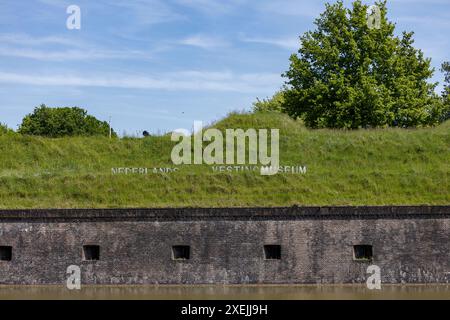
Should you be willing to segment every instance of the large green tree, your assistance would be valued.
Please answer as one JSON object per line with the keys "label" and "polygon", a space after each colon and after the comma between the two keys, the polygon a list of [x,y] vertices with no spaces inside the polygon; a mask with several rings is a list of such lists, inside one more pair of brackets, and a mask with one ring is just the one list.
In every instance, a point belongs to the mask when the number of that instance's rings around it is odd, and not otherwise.
{"label": "large green tree", "polygon": [[[35,108],[33,112],[24,118],[19,128],[18,133],[51,137],[76,136],[86,136],[101,135],[105,136],[109,135],[109,125],[106,121],[101,121],[90,115],[88,115],[86,110],[76,107],[72,107],[50,108],[44,105]],[[113,135],[116,136],[115,132],[112,131]]]}
{"label": "large green tree", "polygon": [[380,12],[379,19],[379,27],[371,27],[368,21],[368,6],[362,4],[359,0],[354,2],[351,9],[346,9],[342,1],[332,4],[327,4],[325,10],[315,22],[317,29],[306,33],[300,38],[301,44],[299,51],[290,58],[290,69],[283,75],[287,78],[285,89],[283,109],[291,116],[303,118],[307,126],[314,128],[359,128],[393,126],[410,127],[436,124],[439,120],[443,109],[441,101],[434,91],[437,84],[428,82],[435,70],[430,67],[431,60],[424,57],[422,51],[413,47],[413,32],[404,32],[400,38],[394,34],[395,25],[387,19],[386,0],[377,3]]}

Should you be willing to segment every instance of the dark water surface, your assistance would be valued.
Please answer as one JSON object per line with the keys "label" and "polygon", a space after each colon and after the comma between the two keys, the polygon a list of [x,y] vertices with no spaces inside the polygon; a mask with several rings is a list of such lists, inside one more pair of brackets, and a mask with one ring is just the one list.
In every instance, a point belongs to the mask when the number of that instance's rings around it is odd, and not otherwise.
{"label": "dark water surface", "polygon": [[384,285],[381,290],[369,290],[363,285],[314,285],[294,286],[290,285],[282,286],[263,286],[259,285],[251,286],[84,286],[79,290],[69,290],[62,286],[0,286],[0,299],[133,299],[164,299],[173,300],[180,299],[197,300],[217,299],[234,300],[247,299],[251,300],[270,299],[276,300],[281,299],[291,300],[314,299],[325,299],[329,300],[336,299],[441,299],[450,300],[450,284],[444,285]]}

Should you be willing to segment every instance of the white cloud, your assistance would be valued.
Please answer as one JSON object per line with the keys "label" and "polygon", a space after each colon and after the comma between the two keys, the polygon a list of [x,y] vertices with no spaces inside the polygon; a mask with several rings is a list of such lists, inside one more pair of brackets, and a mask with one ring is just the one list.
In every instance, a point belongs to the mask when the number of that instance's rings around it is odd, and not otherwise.
{"label": "white cloud", "polygon": [[447,16],[431,16],[423,15],[421,16],[401,16],[396,19],[397,22],[402,22],[414,24],[414,25],[421,24],[428,26],[432,26],[434,28],[440,28],[438,27],[446,28],[450,27],[450,16],[446,17]]}
{"label": "white cloud", "polygon": [[153,90],[174,90],[197,91],[215,91],[248,93],[255,92],[271,92],[280,86],[282,82],[280,74],[263,73],[257,74],[235,74],[229,71],[221,72],[182,71],[178,72],[148,76],[116,74],[96,75],[50,74],[29,74],[0,72],[0,83],[11,84],[16,84],[36,86],[56,86],[91,87],[119,88]]}
{"label": "white cloud", "polygon": [[263,44],[280,47],[281,48],[289,50],[295,50],[299,48],[299,40],[297,36],[291,37],[270,38],[264,37],[253,37],[241,36],[240,39],[241,41],[249,43],[256,43]]}
{"label": "white cloud", "polygon": [[[24,58],[45,61],[60,61],[83,60],[110,59],[146,59],[150,58],[150,54],[135,50],[112,50],[103,48],[78,41],[74,41],[73,39],[56,36],[33,37],[26,34],[0,34],[0,56]],[[51,45],[55,45],[58,49],[53,49]]]}
{"label": "white cloud", "polygon": [[61,61],[84,60],[113,59],[134,59],[138,58],[143,59],[149,59],[150,55],[137,51],[119,51],[97,50],[68,50],[56,51],[32,49],[22,49],[0,46],[0,56],[2,56],[31,59],[45,61]]}
{"label": "white cloud", "polygon": [[179,44],[190,46],[197,47],[204,49],[212,49],[225,47],[230,46],[228,42],[220,38],[204,35],[193,35],[179,41]]}
{"label": "white cloud", "polygon": [[209,14],[222,14],[230,12],[238,6],[246,2],[246,0],[187,0],[175,0],[175,2],[181,5],[193,8],[199,11]]}
{"label": "white cloud", "polygon": [[66,7],[71,4],[69,3],[71,2],[64,0],[38,0],[38,2],[42,3],[42,4],[56,7],[60,7],[61,8]]}
{"label": "white cloud", "polygon": [[161,0],[111,0],[91,1],[81,0],[77,1],[59,0],[37,0],[45,5],[60,8],[65,8],[69,5],[74,4],[80,5],[82,14],[84,8],[89,8],[99,12],[112,9],[111,12],[120,12],[120,14],[130,16],[129,23],[135,26],[145,26],[160,23],[168,22],[180,19],[182,16],[174,11],[167,1]]}
{"label": "white cloud", "polygon": [[175,21],[183,18],[182,16],[173,10],[169,4],[167,4],[167,1],[157,0],[108,0],[107,5],[121,8],[131,12],[133,16],[130,21],[139,25],[150,25],[160,23]]}
{"label": "white cloud", "polygon": [[[425,4],[425,2],[422,0],[391,0],[393,4],[394,3],[409,4],[417,3],[421,4]],[[428,0],[426,1],[426,5],[433,4],[448,4],[448,0]]]}
{"label": "white cloud", "polygon": [[27,34],[19,33],[16,34],[12,33],[5,33],[0,35],[0,43],[6,43],[22,45],[27,46],[35,46],[51,44],[70,46],[75,46],[79,43],[71,39],[57,36],[33,37]]}
{"label": "white cloud", "polygon": [[298,0],[294,1],[290,0],[280,0],[276,1],[270,0],[266,0],[259,3],[258,9],[267,13],[274,14],[292,16],[301,16],[311,18],[317,18],[320,13],[324,11],[324,3],[320,1],[302,0]]}

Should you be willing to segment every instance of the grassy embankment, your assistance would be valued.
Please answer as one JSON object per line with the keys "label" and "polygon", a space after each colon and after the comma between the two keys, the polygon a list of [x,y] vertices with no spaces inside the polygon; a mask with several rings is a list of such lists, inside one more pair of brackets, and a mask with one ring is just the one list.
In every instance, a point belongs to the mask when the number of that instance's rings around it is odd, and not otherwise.
{"label": "grassy embankment", "polygon": [[143,139],[71,138],[51,139],[13,135],[0,135],[0,208],[41,208],[106,207],[263,206],[318,205],[343,205],[432,204],[441,205],[450,203],[450,121],[435,128],[410,130],[388,129],[349,131],[327,130],[307,130],[300,124],[283,115],[265,114],[234,114],[214,125],[219,128],[280,128],[280,155],[282,165],[305,165],[309,169],[306,175],[279,174],[274,176],[261,176],[258,172],[232,173],[214,173],[209,166],[181,166],[179,172],[170,174],[128,175],[113,175],[110,169],[114,167],[173,167],[169,156],[174,144],[168,136],[154,137]]}

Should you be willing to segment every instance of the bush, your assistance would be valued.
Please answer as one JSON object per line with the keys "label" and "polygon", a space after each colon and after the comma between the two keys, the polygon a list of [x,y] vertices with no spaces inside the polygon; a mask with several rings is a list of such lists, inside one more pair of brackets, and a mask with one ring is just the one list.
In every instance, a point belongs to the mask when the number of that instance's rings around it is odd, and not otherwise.
{"label": "bush", "polygon": [[0,135],[9,134],[13,133],[14,131],[11,129],[7,127],[7,125],[0,123]]}
{"label": "bush", "polygon": [[450,119],[450,62],[445,62],[442,64],[442,68],[441,70],[444,74],[445,75],[444,86],[444,90],[442,94],[442,98],[445,109],[442,117],[442,121],[445,121]]}
{"label": "bush", "polygon": [[253,111],[256,112],[282,112],[282,106],[285,100],[284,97],[284,93],[281,91],[276,93],[273,97],[269,99],[265,99],[261,100],[257,97],[257,101],[253,103]]}
{"label": "bush", "polygon": [[[77,136],[93,136],[97,135],[108,136],[110,131],[109,124],[105,121],[101,121],[90,115],[88,115],[86,110],[76,107],[50,108],[44,105],[34,108],[34,112],[26,116],[23,120],[19,128],[18,132],[22,134],[34,135],[50,137]],[[116,133],[112,129],[112,136],[117,137]]]}

